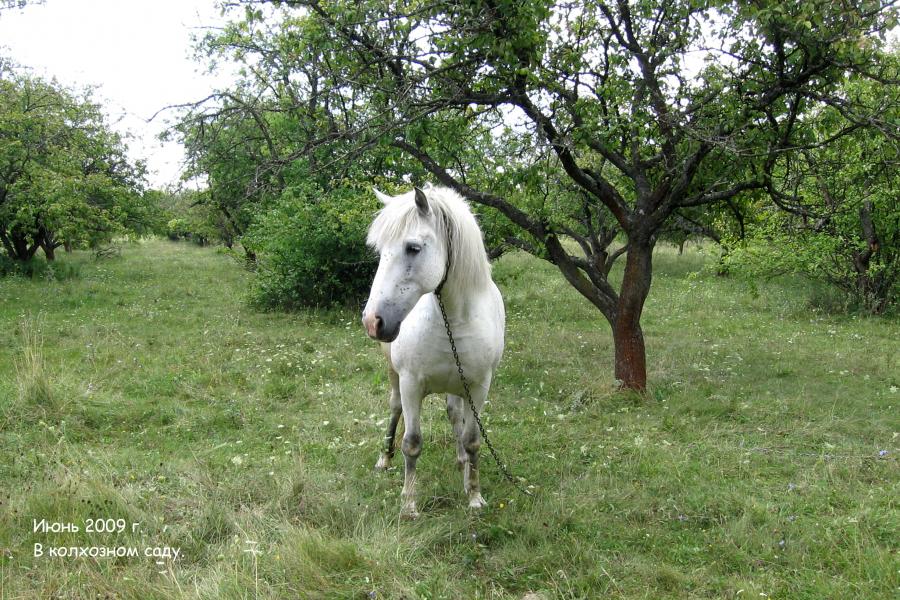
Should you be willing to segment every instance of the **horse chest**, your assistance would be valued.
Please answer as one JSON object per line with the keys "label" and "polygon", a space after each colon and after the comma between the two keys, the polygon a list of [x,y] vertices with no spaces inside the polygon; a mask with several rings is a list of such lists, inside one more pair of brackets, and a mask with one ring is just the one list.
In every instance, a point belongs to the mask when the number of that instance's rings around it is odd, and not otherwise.
{"label": "horse chest", "polygon": [[[447,393],[461,394],[462,390],[457,369],[441,315],[427,306],[416,307],[416,318],[407,320],[401,329],[401,334],[391,346],[391,360],[398,373],[416,378],[428,393]],[[467,380],[473,385],[482,385],[488,383],[503,351],[502,335],[498,337],[495,324],[483,314],[473,314],[467,322],[455,324],[453,328],[454,339]]]}

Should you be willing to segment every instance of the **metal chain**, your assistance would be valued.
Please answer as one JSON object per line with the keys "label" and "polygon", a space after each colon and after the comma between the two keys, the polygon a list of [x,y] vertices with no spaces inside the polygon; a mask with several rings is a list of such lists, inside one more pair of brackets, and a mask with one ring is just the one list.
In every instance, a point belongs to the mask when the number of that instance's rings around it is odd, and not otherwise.
{"label": "metal chain", "polygon": [[480,431],[481,435],[493,458],[505,479],[514,486],[517,490],[530,497],[533,493],[523,486],[520,481],[515,478],[501,459],[489,438],[481,420],[479,413],[474,404],[468,383],[463,370],[445,308],[442,297],[442,289],[449,273],[452,247],[452,236],[448,223],[447,232],[447,262],[444,277],[434,292],[436,296],[443,319],[447,335],[462,386],[465,392],[465,397]]}

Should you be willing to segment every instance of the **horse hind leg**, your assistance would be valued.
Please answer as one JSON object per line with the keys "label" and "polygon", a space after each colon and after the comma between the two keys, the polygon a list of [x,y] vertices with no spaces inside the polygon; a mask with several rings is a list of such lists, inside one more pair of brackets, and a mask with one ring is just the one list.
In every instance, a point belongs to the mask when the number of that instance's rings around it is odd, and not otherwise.
{"label": "horse hind leg", "polygon": [[[479,473],[479,452],[481,444],[481,433],[470,406],[459,398],[460,414],[458,437],[458,462],[462,465],[464,490],[468,497],[468,506],[477,510],[487,505],[481,493]],[[484,404],[484,394],[480,394],[473,399],[479,412]]]}
{"label": "horse hind leg", "polygon": [[390,414],[388,426],[385,434],[383,447],[375,467],[376,470],[383,471],[389,468],[394,454],[394,442],[397,428],[402,412],[402,408],[399,383],[399,377],[395,370],[389,365],[389,377],[391,386],[390,403]]}

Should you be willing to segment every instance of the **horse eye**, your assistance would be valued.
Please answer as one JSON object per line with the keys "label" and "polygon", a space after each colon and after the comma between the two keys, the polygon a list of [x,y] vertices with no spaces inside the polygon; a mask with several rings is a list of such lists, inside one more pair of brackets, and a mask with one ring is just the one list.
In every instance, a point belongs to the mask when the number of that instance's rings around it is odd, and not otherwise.
{"label": "horse eye", "polygon": [[421,250],[421,245],[416,243],[407,243],[405,250],[407,254],[418,254]]}

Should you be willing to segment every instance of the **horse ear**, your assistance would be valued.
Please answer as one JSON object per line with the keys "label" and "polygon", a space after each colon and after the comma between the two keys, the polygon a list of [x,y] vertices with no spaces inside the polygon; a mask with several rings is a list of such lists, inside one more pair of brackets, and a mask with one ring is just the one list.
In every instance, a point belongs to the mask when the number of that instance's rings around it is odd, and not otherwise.
{"label": "horse ear", "polygon": [[382,204],[387,205],[392,199],[392,197],[385,194],[377,189],[373,187],[373,191],[378,199]]}
{"label": "horse ear", "polygon": [[421,215],[426,216],[429,212],[429,207],[427,198],[424,192],[420,188],[416,187],[414,188],[415,202],[417,207]]}

